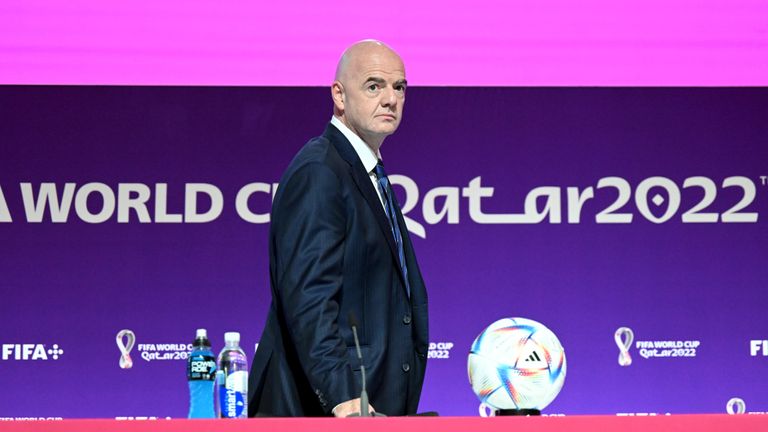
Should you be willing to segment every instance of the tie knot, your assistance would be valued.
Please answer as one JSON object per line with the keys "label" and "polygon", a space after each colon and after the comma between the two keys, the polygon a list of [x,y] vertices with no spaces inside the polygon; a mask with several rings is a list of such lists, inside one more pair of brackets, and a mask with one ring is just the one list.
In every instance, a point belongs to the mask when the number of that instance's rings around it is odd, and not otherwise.
{"label": "tie knot", "polygon": [[387,176],[386,172],[383,165],[383,162],[379,161],[376,166],[375,169],[375,173],[378,179],[386,178]]}

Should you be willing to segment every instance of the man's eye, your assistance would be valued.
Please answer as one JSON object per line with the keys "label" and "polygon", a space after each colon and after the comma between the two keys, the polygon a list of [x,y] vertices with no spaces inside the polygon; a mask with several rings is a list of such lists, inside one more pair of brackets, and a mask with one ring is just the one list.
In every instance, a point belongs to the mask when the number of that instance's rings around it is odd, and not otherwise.
{"label": "man's eye", "polygon": [[376,84],[371,84],[366,88],[370,91],[376,91],[378,89],[378,85]]}

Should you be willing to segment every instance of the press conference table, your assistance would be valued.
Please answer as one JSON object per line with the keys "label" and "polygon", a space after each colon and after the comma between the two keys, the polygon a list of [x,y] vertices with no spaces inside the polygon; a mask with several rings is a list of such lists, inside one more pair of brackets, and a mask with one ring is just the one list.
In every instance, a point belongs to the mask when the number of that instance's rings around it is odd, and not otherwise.
{"label": "press conference table", "polygon": [[660,432],[673,431],[758,431],[763,432],[768,431],[768,415],[739,415],[708,414],[700,415],[644,416],[575,416],[553,417],[498,417],[494,418],[464,417],[355,418],[344,419],[322,418],[318,419],[272,418],[233,420],[95,420],[27,421],[0,421],[0,430],[5,431],[102,432],[150,432],[210,432],[214,431],[233,432],[254,432],[258,431],[279,432],[360,432],[497,432],[523,431],[528,432],[567,432],[654,431]]}

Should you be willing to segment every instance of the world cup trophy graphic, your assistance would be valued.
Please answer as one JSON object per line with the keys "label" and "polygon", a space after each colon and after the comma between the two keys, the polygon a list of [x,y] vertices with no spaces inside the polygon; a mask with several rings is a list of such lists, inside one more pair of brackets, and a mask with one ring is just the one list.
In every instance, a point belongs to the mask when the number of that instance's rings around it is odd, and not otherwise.
{"label": "world cup trophy graphic", "polygon": [[743,399],[736,397],[729,399],[726,405],[726,412],[731,415],[738,414],[744,414],[746,411],[746,405]]}
{"label": "world cup trophy graphic", "polygon": [[133,331],[127,329],[123,329],[118,332],[116,336],[116,342],[121,354],[119,361],[120,368],[125,369],[131,369],[133,364],[129,354],[135,343],[135,335]]}
{"label": "world cup trophy graphic", "polygon": [[619,366],[628,366],[632,364],[632,359],[629,353],[629,348],[631,347],[634,337],[633,331],[627,327],[620,327],[615,331],[614,338],[616,344],[620,351],[618,359]]}

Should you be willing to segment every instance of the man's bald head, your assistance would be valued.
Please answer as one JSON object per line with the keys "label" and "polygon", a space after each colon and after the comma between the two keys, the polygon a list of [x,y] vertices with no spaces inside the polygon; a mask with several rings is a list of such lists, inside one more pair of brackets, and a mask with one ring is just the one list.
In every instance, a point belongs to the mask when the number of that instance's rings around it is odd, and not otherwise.
{"label": "man's bald head", "polygon": [[332,95],[334,103],[334,115],[377,152],[385,137],[396,131],[400,121],[405,95],[406,82],[404,65],[399,55],[384,43],[373,40],[365,40],[356,43],[347,48],[341,57],[337,66],[335,80],[332,86]]}
{"label": "man's bald head", "polygon": [[395,56],[402,66],[402,61],[399,55],[387,45],[380,41],[370,39],[357,42],[346,49],[342,55],[337,65],[335,76],[335,80],[343,82],[348,78],[351,69],[359,65],[358,63],[373,56]]}

